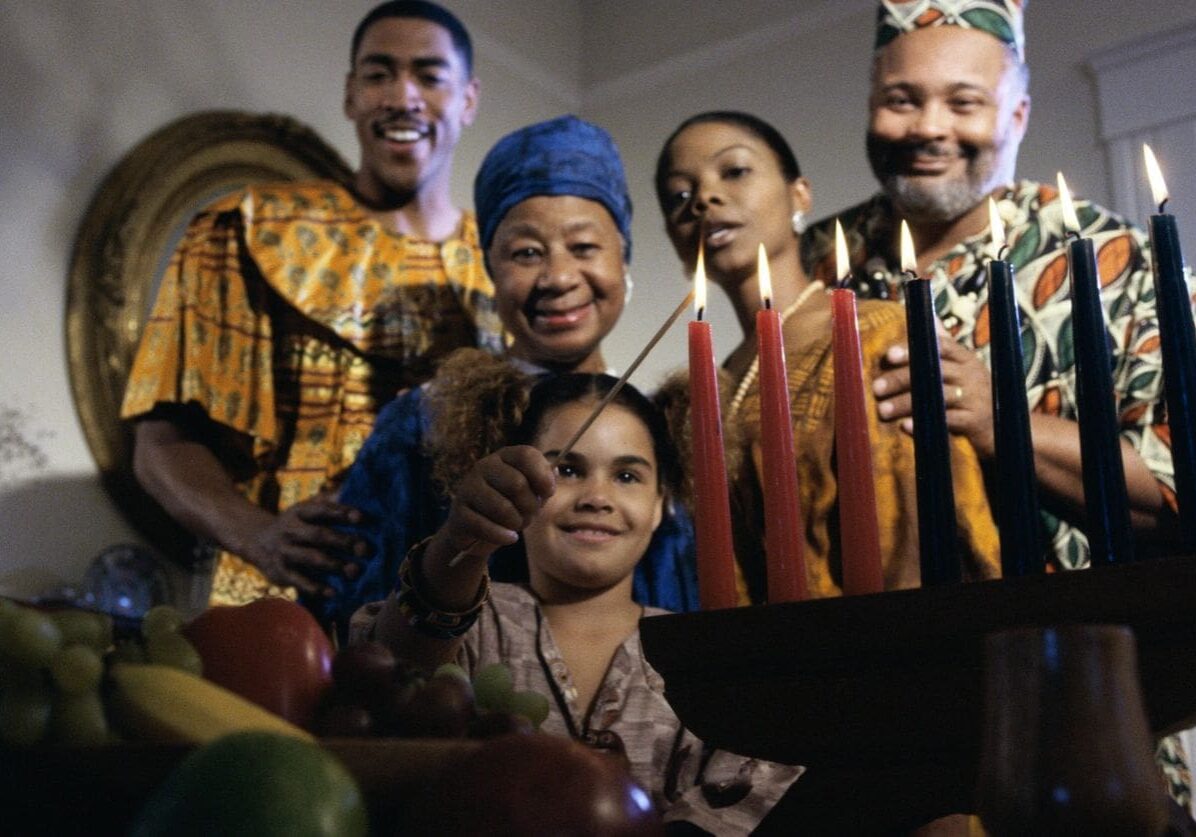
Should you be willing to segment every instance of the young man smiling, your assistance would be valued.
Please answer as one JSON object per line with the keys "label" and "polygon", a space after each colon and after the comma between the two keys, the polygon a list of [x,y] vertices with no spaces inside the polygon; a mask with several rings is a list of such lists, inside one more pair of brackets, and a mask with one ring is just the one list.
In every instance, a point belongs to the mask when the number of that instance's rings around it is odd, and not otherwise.
{"label": "young man smiling", "polygon": [[336,557],[363,547],[333,527],[359,518],[356,510],[331,500],[330,491],[355,457],[381,407],[399,391],[429,378],[436,360],[461,345],[500,350],[492,287],[484,272],[474,215],[454,207],[450,194],[453,153],[462,132],[475,118],[478,96],[470,38],[460,21],[438,5],[420,0],[400,0],[379,5],[362,20],[353,35],[343,112],[356,126],[361,161],[350,185],[327,181],[253,186],[214,203],[194,219],[169,264],[130,376],[122,414],[136,421],[134,467],[141,483],[182,525],[219,548],[211,601],[236,604],[288,588],[316,596],[331,592],[317,578],[341,567]]}
{"label": "young man smiling", "polygon": [[353,38],[352,66],[345,83],[344,113],[354,123],[361,150],[361,164],[354,179],[358,197],[389,219],[395,231],[441,241],[459,227],[463,213],[452,205],[449,191],[454,151],[463,128],[472,124],[476,114],[479,86],[473,74],[472,46],[464,29],[446,12],[434,19],[395,15],[418,4],[390,2],[377,8],[361,22]]}

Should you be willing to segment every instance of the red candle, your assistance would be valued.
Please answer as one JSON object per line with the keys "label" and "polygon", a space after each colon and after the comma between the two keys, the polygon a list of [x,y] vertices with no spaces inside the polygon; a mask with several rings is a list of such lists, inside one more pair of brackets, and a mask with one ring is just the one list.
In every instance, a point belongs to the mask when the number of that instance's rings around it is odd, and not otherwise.
{"label": "red candle", "polygon": [[[845,288],[837,288],[831,293],[834,373],[835,454],[837,465],[843,582],[843,591],[847,595],[883,592],[883,580],[872,461],[855,293]],[[850,267],[841,225],[836,220],[836,250],[838,274],[841,281],[849,275]]]}
{"label": "red candle", "polygon": [[760,412],[760,431],[763,465],[763,498],[765,510],[765,529],[768,599],[769,603],[799,601],[809,597],[803,553],[803,540],[787,377],[780,314],[772,307],[770,274],[766,254],[760,245],[758,275],[762,304],[756,318],[759,364]]}
{"label": "red candle", "polygon": [[735,580],[733,546],[718,387],[710,324],[702,320],[705,308],[706,284],[702,252],[699,251],[695,282],[696,321],[690,322],[688,331],[692,434],[693,439],[696,548],[700,603],[703,610],[735,607],[738,602]]}

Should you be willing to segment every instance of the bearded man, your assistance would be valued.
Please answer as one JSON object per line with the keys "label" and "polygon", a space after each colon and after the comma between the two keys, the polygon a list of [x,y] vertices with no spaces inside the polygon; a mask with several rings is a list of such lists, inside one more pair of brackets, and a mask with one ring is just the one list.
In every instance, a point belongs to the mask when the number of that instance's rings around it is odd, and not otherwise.
{"label": "bearded man", "polygon": [[[862,295],[897,296],[902,281],[896,237],[902,218],[909,223],[918,257],[918,274],[930,278],[937,311],[950,336],[941,347],[950,429],[969,438],[984,462],[995,455],[992,423],[986,264],[990,257],[987,198],[994,197],[1005,226],[1016,275],[1036,468],[1043,500],[1042,524],[1050,559],[1059,570],[1088,566],[1088,543],[1081,529],[1084,514],[1065,234],[1056,188],[1014,178],[1017,152],[1029,119],[1028,71],[1023,59],[1022,0],[914,0],[882,3],[869,106],[868,156],[882,191],[867,202],[840,213]],[[1173,470],[1161,397],[1162,379],[1153,287],[1144,235],[1101,206],[1080,200],[1076,203],[1083,230],[1098,252],[1122,431],[1122,449],[1135,533],[1147,552],[1168,548],[1175,512]],[[894,368],[873,383],[882,421],[912,421],[906,351],[899,345],[887,356]],[[803,256],[815,277],[833,280],[832,218],[812,227],[803,238]]]}
{"label": "bearded man", "polygon": [[[994,198],[1006,230],[1021,322],[1035,467],[1042,506],[1040,525],[1047,560],[1057,570],[1089,566],[1076,394],[1077,387],[1065,232],[1056,188],[1015,178],[1016,156],[1030,116],[1029,73],[1024,59],[1023,0],[883,0],[880,7],[869,102],[868,158],[882,190],[871,199],[838,215],[847,233],[857,291],[866,296],[897,297],[903,279],[897,246],[901,219],[909,222],[918,259],[918,275],[930,279],[936,310],[947,332],[940,345],[949,429],[970,439],[990,477],[995,453],[989,360],[988,291],[985,266],[991,256],[987,201]],[[1138,553],[1164,552],[1175,548],[1176,503],[1168,430],[1165,419],[1155,299],[1145,236],[1124,220],[1091,202],[1076,201],[1083,236],[1092,239],[1100,265],[1104,309],[1119,411],[1121,448]],[[898,344],[885,357],[891,368],[872,382],[880,419],[912,427],[908,351]],[[835,281],[832,217],[810,228],[802,240],[803,260],[813,278]],[[1186,801],[1190,780],[1181,754],[1169,738],[1159,755],[1175,796]]]}

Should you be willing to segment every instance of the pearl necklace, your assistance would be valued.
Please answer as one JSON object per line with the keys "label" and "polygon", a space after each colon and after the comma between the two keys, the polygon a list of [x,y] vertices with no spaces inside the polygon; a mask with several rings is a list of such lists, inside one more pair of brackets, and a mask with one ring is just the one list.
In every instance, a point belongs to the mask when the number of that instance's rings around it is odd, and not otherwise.
{"label": "pearl necklace", "polygon": [[[757,353],[747,371],[741,380],[731,401],[729,408],[729,417],[736,416],[750,388],[757,378],[759,369],[759,357]],[[816,292],[826,286],[821,280],[814,280],[799,295],[781,314],[780,318],[782,327],[789,318]]]}

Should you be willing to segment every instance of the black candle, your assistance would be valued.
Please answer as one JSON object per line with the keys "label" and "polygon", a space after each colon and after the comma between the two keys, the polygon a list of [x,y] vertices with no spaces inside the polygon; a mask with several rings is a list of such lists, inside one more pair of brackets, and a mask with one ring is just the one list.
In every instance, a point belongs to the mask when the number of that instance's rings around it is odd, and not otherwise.
{"label": "black candle", "polygon": [[1183,553],[1196,553],[1196,402],[1196,333],[1175,217],[1163,212],[1169,195],[1151,150],[1144,146],[1153,195],[1160,211],[1149,219],[1167,410]]}
{"label": "black candle", "polygon": [[1004,245],[1004,231],[994,202],[989,199],[990,224],[997,257],[988,263],[989,318],[991,335],[992,394],[997,488],[996,516],[1000,534],[1002,573],[1005,578],[1043,572],[1045,568],[1039,537],[1040,525],[1038,495],[1027,399],[1018,307],[1016,303],[1012,265],[998,256]]}
{"label": "black candle", "polygon": [[[960,581],[961,571],[956,549],[957,531],[950,453],[936,322],[929,279],[911,278],[905,284],[908,346],[910,365],[918,523],[922,585],[929,586]],[[916,264],[907,226],[902,222],[902,263],[912,277]]]}
{"label": "black candle", "polygon": [[1088,538],[1092,565],[1130,562],[1134,558],[1128,499],[1113,388],[1108,339],[1100,297],[1099,272],[1092,241],[1081,237],[1079,223],[1061,174],[1059,180],[1065,224],[1074,238],[1068,246],[1073,311],[1072,316],[1082,466]]}

